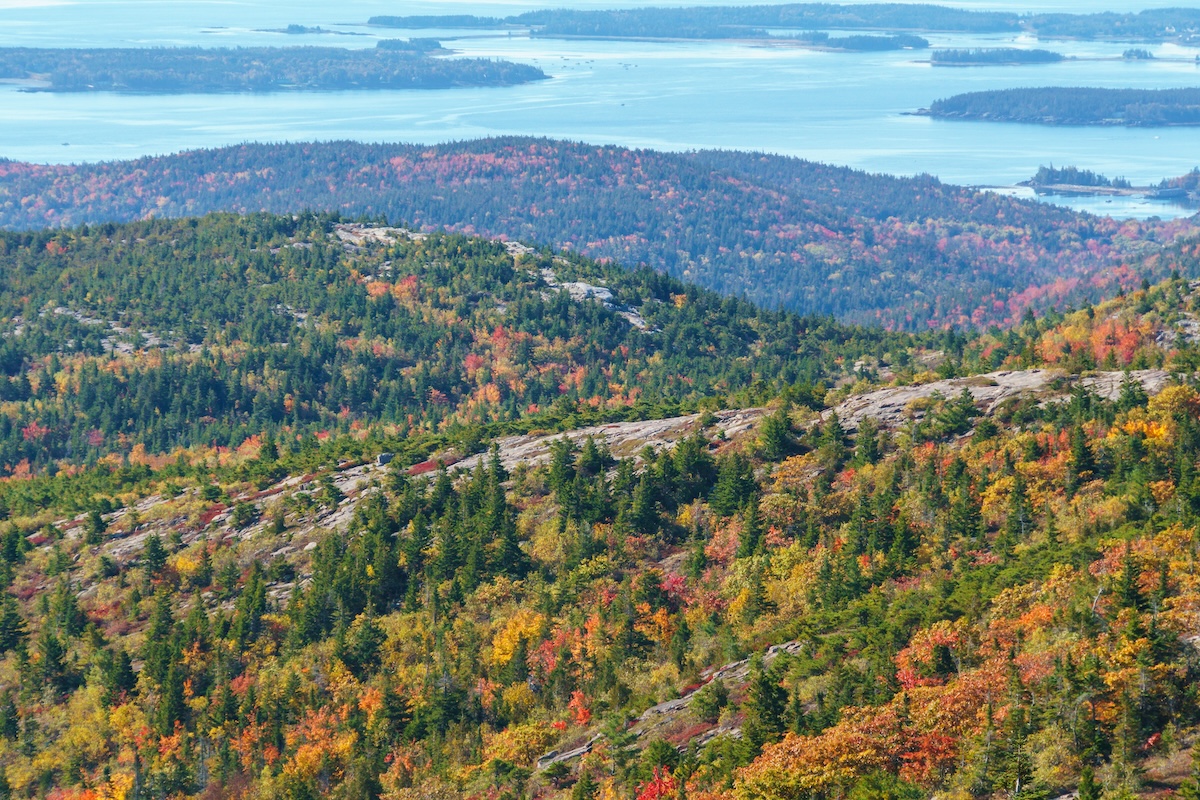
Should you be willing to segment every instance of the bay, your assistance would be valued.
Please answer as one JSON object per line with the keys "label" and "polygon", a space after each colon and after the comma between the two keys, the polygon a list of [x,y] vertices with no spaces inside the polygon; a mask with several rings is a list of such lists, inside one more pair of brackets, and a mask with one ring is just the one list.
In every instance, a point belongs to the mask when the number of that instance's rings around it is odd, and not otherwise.
{"label": "bay", "polygon": [[[535,63],[551,80],[510,88],[380,92],[351,91],[254,95],[140,95],[27,93],[12,85],[0,87],[0,157],[47,163],[112,160],[251,141],[351,140],[430,143],[500,135],[531,135],[668,150],[719,148],[772,152],[891,174],[930,173],[950,183],[1010,188],[1031,176],[1041,164],[1073,165],[1144,184],[1184,173],[1200,163],[1200,134],[1189,128],[1148,129],[1060,127],[938,120],[909,114],[940,97],[974,90],[1043,85],[1161,88],[1200,85],[1197,50],[1165,45],[1152,47],[1157,61],[1119,61],[1126,43],[1042,42],[1019,36],[928,35],[935,47],[1045,47],[1076,58],[1055,64],[1012,67],[935,68],[928,64],[928,51],[833,53],[741,42],[649,42],[531,39],[518,32],[402,31],[366,27],[365,20],[373,14],[473,13],[503,16],[539,6],[504,2],[302,2],[298,3],[112,0],[36,5],[37,0],[0,0],[0,46],[76,47],[314,45],[372,47],[379,38],[434,36],[462,55]],[[1139,198],[1048,198],[1063,205],[1119,217],[1179,216],[1192,211]],[[1094,3],[1052,0],[1041,3],[980,2],[959,4],[972,8],[1029,11],[1095,11]],[[287,35],[264,31],[294,23],[336,30],[340,35]],[[1121,11],[1155,6],[1134,0],[1116,0],[1105,8]],[[619,4],[599,0],[572,6],[606,8]]]}

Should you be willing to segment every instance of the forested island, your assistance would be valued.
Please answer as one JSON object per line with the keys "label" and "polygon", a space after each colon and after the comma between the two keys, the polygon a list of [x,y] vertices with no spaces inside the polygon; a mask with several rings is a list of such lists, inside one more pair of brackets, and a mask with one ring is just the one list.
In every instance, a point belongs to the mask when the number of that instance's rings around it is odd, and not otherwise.
{"label": "forested island", "polygon": [[970,32],[998,32],[1018,29],[1018,16],[1010,13],[965,11],[935,5],[869,4],[850,6],[818,3],[738,7],[651,8],[584,11],[562,9],[533,11],[501,19],[486,17],[457,16],[437,17],[411,16],[377,16],[369,19],[371,25],[415,29],[426,27],[463,27],[482,28],[509,25],[531,28],[536,35],[620,38],[734,38],[767,37],[765,28],[826,29],[923,30]]}
{"label": "forested island", "polygon": [[[215,210],[267,210],[284,213],[318,208],[405,221],[427,231],[441,227],[553,244],[626,264],[644,263],[716,290],[775,306],[904,329],[1011,322],[1026,305],[1087,298],[1116,279],[1114,268],[1193,228],[1185,221],[1155,223],[1121,222],[1079,214],[1057,206],[944,184],[928,176],[892,177],[760,153],[719,152],[671,153],[514,137],[433,146],[376,145],[348,142],[245,145],[103,164],[35,165],[0,161],[0,227],[24,228],[195,214]],[[1160,263],[1145,268],[1159,275]]]}
{"label": "forested island", "polygon": [[500,60],[433,58],[434,53],[444,52],[435,40],[384,40],[373,50],[320,47],[255,48],[0,48],[0,79],[30,81],[28,91],[77,92],[109,91],[152,94],[179,93],[266,92],[308,90],[383,89],[439,89],[470,86],[508,86],[547,78],[537,67]]}
{"label": "forested island", "polygon": [[529,29],[534,35],[547,36],[623,38],[684,38],[711,39],[768,37],[767,29],[862,29],[909,32],[931,31],[973,33],[1026,32],[1045,38],[1102,39],[1200,44],[1200,9],[1180,8],[1154,9],[1135,13],[1053,14],[1019,14],[995,11],[971,11],[930,4],[881,3],[857,5],[815,3],[677,8],[650,7],[614,10],[545,9],[502,18],[465,15],[425,16],[376,16],[369,19],[371,25],[411,29],[434,28],[494,28],[510,26]]}
{"label": "forested island", "polygon": [[1134,186],[1126,179],[1121,177],[1111,178],[1090,170],[1068,167],[1060,168],[1041,166],[1035,176],[1021,184],[1029,187],[1039,194],[1108,196],[1109,195],[1142,196],[1147,199],[1167,201],[1186,207],[1200,206],[1200,167],[1179,177],[1161,180],[1157,185]]}
{"label": "forested island", "polygon": [[996,90],[966,93],[939,100],[920,113],[937,118],[1029,123],[1053,125],[1096,125],[1153,126],[1200,125],[1200,88],[1163,89],[1159,90],[1070,87],[1043,87]]}
{"label": "forested island", "polygon": [[446,29],[465,28],[496,28],[506,24],[506,20],[502,18],[470,15],[411,15],[407,16],[380,15],[369,18],[368,25],[406,29],[425,29],[442,28]]}
{"label": "forested island", "polygon": [[1109,178],[1093,171],[1074,167],[1057,168],[1043,165],[1029,182],[1032,187],[1045,187],[1057,185],[1063,185],[1094,188],[1131,189],[1132,187],[1129,181],[1121,177]]}
{"label": "forested island", "polygon": [[938,66],[972,66],[1017,65],[1055,63],[1064,60],[1064,56],[1056,52],[1039,49],[999,48],[974,48],[970,49],[942,49],[934,50],[931,55],[931,63]]}
{"label": "forested island", "polygon": [[907,49],[915,50],[929,48],[929,42],[925,38],[909,34],[889,36],[855,35],[835,37],[825,32],[802,32],[793,37],[796,41],[818,48],[851,52],[878,52]]}

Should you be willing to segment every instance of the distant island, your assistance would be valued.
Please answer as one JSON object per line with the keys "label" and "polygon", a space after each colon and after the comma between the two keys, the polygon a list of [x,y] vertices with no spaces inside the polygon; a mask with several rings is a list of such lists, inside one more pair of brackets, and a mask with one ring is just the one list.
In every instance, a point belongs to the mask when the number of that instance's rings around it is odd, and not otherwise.
{"label": "distant island", "polygon": [[537,67],[500,60],[434,58],[434,54],[446,52],[435,39],[382,40],[374,50],[319,47],[255,48],[130,48],[74,49],[0,48],[0,79],[30,82],[27,91],[74,92],[106,91],[155,94],[257,92],[364,89],[379,90],[509,86],[548,78]]}
{"label": "distant island", "polygon": [[942,49],[934,50],[931,55],[931,63],[936,66],[977,66],[1018,65],[1056,63],[1064,60],[1064,56],[1056,52],[1040,49],[996,48],[980,48],[976,49]]}
{"label": "distant island", "polygon": [[1050,14],[1020,14],[997,11],[974,11],[929,4],[880,3],[857,5],[820,3],[672,8],[653,7],[611,10],[546,9],[502,18],[467,15],[419,16],[373,16],[367,21],[369,25],[409,29],[520,27],[539,37],[732,39],[747,38],[786,38],[792,34],[771,34],[769,30],[869,30],[898,32],[1029,33],[1043,39],[1099,39],[1145,42],[1168,42],[1200,46],[1200,9],[1182,8],[1153,9],[1136,13]]}
{"label": "distant island", "polygon": [[888,36],[856,35],[833,37],[825,32],[803,32],[792,37],[797,42],[824,49],[854,52],[877,52],[908,49],[915,50],[929,48],[929,41],[919,36],[908,34]]}
{"label": "distant island", "polygon": [[367,24],[373,26],[420,30],[437,28],[450,29],[467,28],[465,29],[494,28],[504,26],[507,22],[501,18],[470,15],[420,15],[398,16],[381,15],[370,17]]}
{"label": "distant island", "polygon": [[307,26],[299,24],[290,24],[283,28],[256,29],[257,32],[272,33],[280,33],[288,35],[328,35],[351,36],[367,36],[368,34],[357,32],[341,31],[328,29],[318,26]]}
{"label": "distant island", "polygon": [[847,6],[820,3],[738,7],[648,8],[584,11],[560,9],[534,11],[504,18],[459,15],[438,17],[422,16],[374,16],[367,21],[369,25],[410,29],[435,28],[489,28],[516,26],[530,29],[533,35],[549,37],[726,39],[731,38],[772,38],[766,28],[788,28],[806,31],[821,29],[866,29],[896,31],[926,30],[985,33],[1018,30],[1018,16],[1010,13],[965,11],[934,5],[874,4]]}
{"label": "distant island", "polygon": [[1200,88],[1165,89],[1159,90],[1068,87],[1006,89],[966,93],[939,100],[917,113],[937,118],[1063,125],[1158,126],[1200,125]]}
{"label": "distant island", "polygon": [[1038,194],[1112,196],[1142,196],[1148,199],[1169,201],[1178,205],[1195,206],[1200,203],[1200,167],[1180,177],[1162,180],[1158,185],[1134,186],[1123,177],[1110,178],[1090,170],[1072,167],[1056,168],[1052,166],[1039,166],[1038,171],[1031,179],[1020,184],[1031,188]]}
{"label": "distant island", "polygon": [[1090,170],[1082,169],[1073,166],[1062,168],[1056,168],[1052,165],[1047,167],[1043,165],[1028,183],[1033,188],[1055,186],[1069,186],[1093,188],[1108,188],[1124,190],[1133,188],[1128,180],[1120,177],[1111,179],[1103,175]]}

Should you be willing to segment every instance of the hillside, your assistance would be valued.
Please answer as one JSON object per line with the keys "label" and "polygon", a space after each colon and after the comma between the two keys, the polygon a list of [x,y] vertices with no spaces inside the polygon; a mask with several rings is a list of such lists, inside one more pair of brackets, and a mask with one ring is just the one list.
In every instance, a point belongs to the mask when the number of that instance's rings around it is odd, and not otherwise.
{"label": "hillside", "polygon": [[[1199,650],[1200,396],[1189,383],[1200,362],[1200,286],[1178,278],[1068,313],[1029,316],[1011,331],[916,338],[767,313],[660,276],[463,236],[424,235],[324,217],[221,216],[2,236],[7,370],[35,396],[5,398],[0,419],[41,453],[42,424],[22,415],[54,413],[58,431],[89,415],[87,374],[131,398],[153,392],[161,406],[107,403],[82,466],[73,451],[0,479],[0,787],[10,796],[270,798],[669,798],[764,798],[1087,797],[1159,797],[1200,790]],[[206,420],[172,403],[194,396],[226,403]],[[416,379],[445,397],[431,404],[402,391]],[[560,395],[558,416],[524,407]],[[163,386],[166,367],[201,383]],[[517,415],[498,413],[523,381]],[[1200,258],[1192,244],[1171,253],[1177,264]],[[283,418],[266,403],[283,390]],[[656,404],[638,409],[634,387]]]}
{"label": "hillside", "polygon": [[466,424],[554,426],[566,420],[657,416],[717,395],[839,380],[862,357],[878,358],[915,346],[910,337],[759,309],[646,270],[636,272],[510,243],[342,223],[333,217],[217,216],[100,226],[58,232],[0,233],[0,258],[6,266],[0,296],[0,474],[39,472],[55,465],[81,464],[134,447],[153,454],[200,445],[236,447],[253,435],[354,435],[401,438],[419,430],[452,435]]}
{"label": "hillside", "polygon": [[643,263],[709,288],[760,303],[898,329],[979,325],[1016,321],[1026,307],[1096,299],[1116,292],[1114,266],[1130,266],[1137,277],[1165,278],[1171,269],[1151,256],[1178,237],[1196,235],[1193,223],[1119,223],[1051,206],[943,184],[927,176],[910,179],[875,175],[783,157],[733,152],[665,153],[530,139],[495,139],[431,147],[341,143],[243,146],[96,165],[44,166],[0,161],[0,226],[16,229],[199,214],[214,210],[291,212],[312,209],[385,217],[426,230],[440,228],[547,243],[630,265]]}

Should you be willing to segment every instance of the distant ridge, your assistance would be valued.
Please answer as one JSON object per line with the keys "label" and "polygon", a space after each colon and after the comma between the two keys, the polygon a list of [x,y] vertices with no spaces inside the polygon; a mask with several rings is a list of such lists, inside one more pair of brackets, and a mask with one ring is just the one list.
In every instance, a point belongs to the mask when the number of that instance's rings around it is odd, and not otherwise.
{"label": "distant ridge", "polygon": [[[902,178],[876,175],[779,156],[729,151],[670,153],[528,138],[496,138],[429,147],[351,143],[254,144],[102,164],[46,166],[8,162],[0,166],[0,227],[26,229],[199,214],[217,210],[292,213],[307,209],[333,211],[570,248],[597,258],[648,265],[713,289],[777,307],[901,329],[1002,323],[1018,319],[1027,306],[1100,297],[1115,290],[1117,265],[1137,265],[1177,236],[1197,231],[1192,222],[1116,222],[1052,206],[944,184],[931,177]],[[1151,274],[1171,272],[1166,263],[1153,263]]]}

